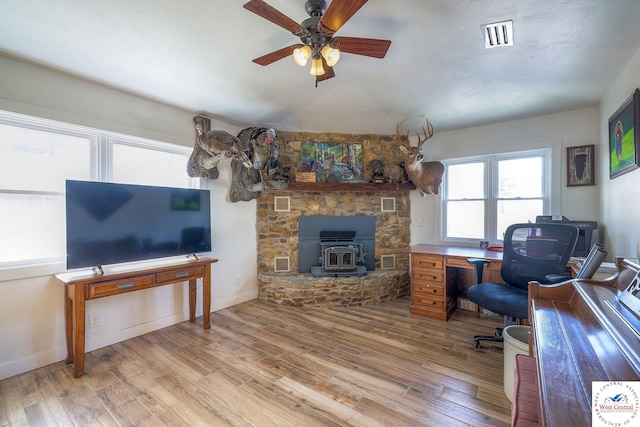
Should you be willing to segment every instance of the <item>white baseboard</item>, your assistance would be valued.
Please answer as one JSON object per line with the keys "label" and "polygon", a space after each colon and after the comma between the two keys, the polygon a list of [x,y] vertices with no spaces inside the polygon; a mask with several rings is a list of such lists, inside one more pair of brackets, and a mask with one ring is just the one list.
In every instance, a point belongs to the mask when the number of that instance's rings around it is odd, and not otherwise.
{"label": "white baseboard", "polygon": [[0,365],[0,380],[1,380],[39,368],[54,363],[64,360],[66,357],[66,347],[65,343],[60,343],[63,345],[59,345],[48,351],[37,354],[30,355],[27,357],[20,359],[11,361]]}
{"label": "white baseboard", "polygon": [[[94,338],[88,339],[85,344],[85,351],[88,352],[120,342],[169,326],[188,320],[189,316],[188,310],[120,330],[111,332]],[[62,361],[66,358],[66,344],[61,342],[49,351],[31,355],[27,357],[5,363],[0,363],[0,380],[30,371],[44,366]],[[257,298],[257,289],[224,299],[218,299],[212,304],[211,311],[216,311]],[[201,316],[201,312],[196,315]]]}
{"label": "white baseboard", "polygon": [[235,295],[231,297],[218,300],[212,301],[212,306],[211,310],[212,312],[220,310],[226,308],[248,301],[253,300],[258,298],[258,290],[256,289],[254,290]]}
{"label": "white baseboard", "polygon": [[169,326],[182,322],[189,319],[189,312],[185,311],[161,318],[153,320],[121,330],[115,331],[87,340],[85,344],[85,352],[89,352],[101,348],[163,328]]}

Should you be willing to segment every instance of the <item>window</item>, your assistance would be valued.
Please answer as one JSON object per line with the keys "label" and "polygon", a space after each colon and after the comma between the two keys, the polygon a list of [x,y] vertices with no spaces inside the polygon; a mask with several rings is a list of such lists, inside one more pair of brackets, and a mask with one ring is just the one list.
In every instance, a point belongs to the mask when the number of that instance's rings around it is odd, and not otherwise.
{"label": "window", "polygon": [[475,240],[502,241],[504,232],[511,223],[535,222],[536,216],[543,214],[550,209],[548,177],[550,150],[537,150],[522,153],[444,160],[446,171],[444,176],[442,202],[442,240]]}
{"label": "window", "polygon": [[191,148],[122,135],[4,112],[0,112],[0,268],[39,265],[63,262],[66,253],[64,200],[65,179],[107,181],[192,188],[197,181],[188,177],[185,169]]}

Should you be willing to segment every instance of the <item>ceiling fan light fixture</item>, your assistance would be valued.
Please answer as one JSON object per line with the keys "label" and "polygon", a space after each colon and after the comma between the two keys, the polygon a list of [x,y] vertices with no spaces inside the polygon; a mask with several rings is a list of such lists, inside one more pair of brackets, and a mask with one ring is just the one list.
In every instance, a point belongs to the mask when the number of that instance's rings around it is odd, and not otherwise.
{"label": "ceiling fan light fixture", "polygon": [[322,49],[321,53],[323,57],[324,57],[326,61],[328,66],[332,67],[337,64],[340,58],[340,50],[336,48],[332,48],[331,46],[327,45],[325,45]]}
{"label": "ceiling fan light fixture", "polygon": [[306,45],[299,48],[294,49],[292,55],[295,62],[300,66],[305,66],[311,56],[311,48]]}
{"label": "ceiling fan light fixture", "polygon": [[322,63],[322,59],[318,58],[319,59],[313,59],[310,71],[310,74],[316,76],[320,76],[325,74],[325,71]]}

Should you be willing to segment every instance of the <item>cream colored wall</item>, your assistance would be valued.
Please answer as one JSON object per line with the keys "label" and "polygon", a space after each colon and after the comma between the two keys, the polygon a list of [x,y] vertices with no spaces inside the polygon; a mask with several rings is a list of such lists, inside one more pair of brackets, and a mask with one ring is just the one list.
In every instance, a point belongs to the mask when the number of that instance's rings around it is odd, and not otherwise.
{"label": "cream colored wall", "polygon": [[[598,145],[599,139],[598,111],[597,107],[588,108],[462,129],[443,132],[436,132],[425,148],[425,157],[430,160],[509,152],[547,147],[552,149],[552,197],[554,201],[549,214],[562,215],[575,220],[600,220],[599,193],[601,182],[596,180],[596,186],[566,187],[566,147],[594,144]],[[431,196],[420,198],[415,191],[411,198],[412,210],[411,243],[440,243],[439,216],[440,205],[437,197]]]}
{"label": "cream colored wall", "polygon": [[599,169],[598,173],[601,184],[600,201],[602,208],[602,218],[605,225],[605,242],[611,256],[636,257],[637,245],[640,240],[640,168],[610,180],[608,176],[609,167],[608,146],[608,119],[640,85],[640,48],[631,59],[625,68],[601,102],[598,122],[600,126],[599,137],[601,143],[599,149]]}
{"label": "cream colored wall", "polygon": [[[89,82],[0,55],[0,109],[35,116],[192,147],[195,135],[192,120],[195,113]],[[63,289],[51,274],[65,269],[60,265],[52,268],[24,269],[20,272],[0,270],[0,379],[65,359],[66,354],[64,334]],[[257,282],[255,222],[256,201],[232,203],[227,200],[230,170],[226,163],[221,168],[220,179],[204,183],[211,190],[212,208],[212,256],[220,260],[212,269],[212,311],[257,298]],[[99,313],[102,326],[87,330],[87,351],[188,319],[188,298],[185,285],[172,285],[89,302],[86,314]],[[226,130],[235,134],[239,129],[213,117],[214,128]],[[18,278],[26,269],[32,277]]]}

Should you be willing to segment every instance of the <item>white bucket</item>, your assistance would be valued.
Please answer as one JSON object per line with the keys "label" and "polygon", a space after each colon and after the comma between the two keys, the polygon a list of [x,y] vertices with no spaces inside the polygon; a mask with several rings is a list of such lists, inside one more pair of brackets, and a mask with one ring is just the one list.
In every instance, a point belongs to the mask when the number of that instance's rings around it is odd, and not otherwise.
{"label": "white bucket", "polygon": [[509,325],[503,329],[504,349],[504,373],[503,377],[504,389],[505,394],[509,401],[512,401],[514,387],[515,359],[517,354],[529,355],[529,347],[528,343],[529,335],[529,326],[517,325]]}

